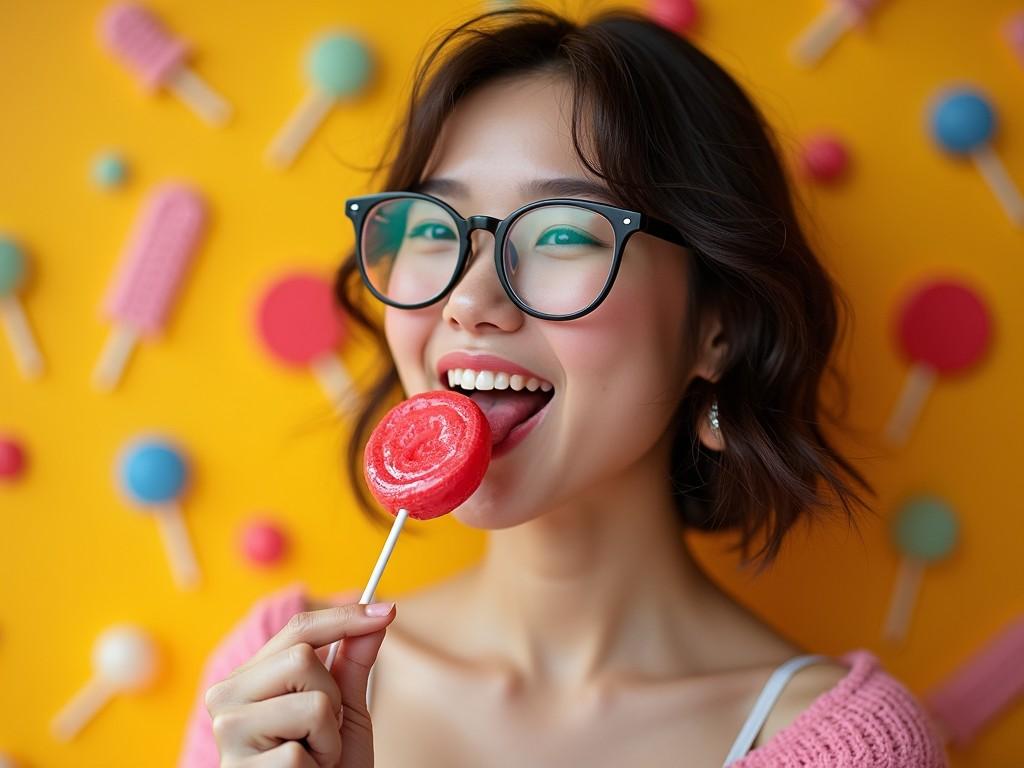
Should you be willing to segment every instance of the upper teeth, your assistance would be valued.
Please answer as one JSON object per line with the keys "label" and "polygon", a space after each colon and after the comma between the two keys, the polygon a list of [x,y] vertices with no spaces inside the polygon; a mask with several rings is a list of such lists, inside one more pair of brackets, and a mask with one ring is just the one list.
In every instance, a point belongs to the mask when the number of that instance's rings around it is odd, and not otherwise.
{"label": "upper teeth", "polygon": [[531,392],[539,389],[545,392],[551,391],[554,387],[551,383],[541,379],[498,371],[478,371],[470,369],[454,368],[447,372],[449,386],[470,390],[502,390],[511,389],[515,391],[520,391],[524,389]]}

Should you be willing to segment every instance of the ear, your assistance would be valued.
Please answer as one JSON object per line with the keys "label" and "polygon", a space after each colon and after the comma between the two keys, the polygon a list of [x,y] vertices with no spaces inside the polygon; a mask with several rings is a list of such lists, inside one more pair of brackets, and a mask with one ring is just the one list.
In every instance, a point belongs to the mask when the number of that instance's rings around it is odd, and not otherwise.
{"label": "ear", "polygon": [[[699,349],[693,372],[695,376],[705,379],[710,382],[717,382],[721,375],[723,366],[729,347],[723,333],[720,316],[717,310],[708,312],[702,320],[699,341]],[[698,437],[705,447],[716,452],[724,450],[725,443],[720,429],[714,429],[709,418],[709,408],[698,415],[696,429]]]}

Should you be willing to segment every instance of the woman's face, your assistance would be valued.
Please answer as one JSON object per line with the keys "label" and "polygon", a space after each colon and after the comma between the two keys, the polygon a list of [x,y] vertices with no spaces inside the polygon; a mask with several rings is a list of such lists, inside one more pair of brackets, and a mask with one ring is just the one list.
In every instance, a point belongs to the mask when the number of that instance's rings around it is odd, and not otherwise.
{"label": "woman's face", "polygon": [[[450,388],[447,368],[471,369],[461,380],[485,387],[469,393],[487,413],[496,433],[509,435],[493,446],[494,454],[486,476],[477,492],[453,514],[466,524],[481,528],[503,528],[521,523],[550,509],[596,492],[648,454],[668,428],[678,402],[695,370],[684,370],[689,353],[685,331],[688,255],[684,249],[638,232],[628,242],[614,287],[599,308],[582,318],[564,322],[540,320],[525,314],[512,303],[499,284],[493,258],[494,240],[488,232],[475,231],[471,262],[451,293],[433,306],[415,311],[387,308],[384,319],[387,338],[406,394]],[[601,181],[584,170],[573,148],[570,131],[571,95],[567,85],[553,77],[529,76],[487,84],[461,100],[446,123],[423,177],[461,181],[466,193],[435,192],[464,217],[480,214],[501,218],[538,196],[524,197],[519,187],[538,180],[567,177]],[[540,381],[536,392],[529,392],[527,371]],[[572,195],[613,204],[615,200],[595,195]],[[488,389],[492,379],[481,371],[493,373],[501,389]],[[450,357],[448,353],[466,353],[467,358]]]}

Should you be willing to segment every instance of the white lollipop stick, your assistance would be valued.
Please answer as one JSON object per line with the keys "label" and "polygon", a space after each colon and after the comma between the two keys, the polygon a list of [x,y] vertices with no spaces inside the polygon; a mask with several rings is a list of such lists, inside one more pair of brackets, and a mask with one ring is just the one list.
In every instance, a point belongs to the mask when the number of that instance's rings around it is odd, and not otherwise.
{"label": "white lollipop stick", "polygon": [[324,392],[340,413],[348,412],[350,406],[354,404],[354,392],[351,378],[343,365],[334,354],[329,353],[314,361],[311,365],[312,370]]}
{"label": "white lollipop stick", "polygon": [[175,504],[165,504],[154,511],[159,531],[171,566],[172,574],[178,587],[182,589],[193,589],[200,581],[200,573],[188,532],[180,508]]}
{"label": "white lollipop stick", "polygon": [[56,738],[66,742],[72,740],[86,724],[91,721],[119,690],[118,686],[100,676],[96,676],[89,680],[86,684],[56,716],[52,723],[52,730]]}
{"label": "white lollipop stick", "polygon": [[935,369],[923,363],[915,363],[911,368],[896,406],[891,415],[885,430],[886,437],[891,443],[899,445],[905,443],[934,384],[937,374]]}
{"label": "white lollipop stick", "polygon": [[201,78],[188,67],[182,66],[173,72],[166,82],[167,87],[199,116],[211,124],[220,125],[226,122],[231,113],[231,106]]}
{"label": "white lollipop stick", "polygon": [[2,321],[11,344],[15,359],[23,375],[29,378],[37,378],[43,371],[43,360],[21,305],[17,297],[12,295],[0,297],[0,321]]}
{"label": "white lollipop stick", "polygon": [[910,617],[917,599],[925,565],[921,560],[911,557],[904,556],[901,561],[888,612],[883,629],[883,637],[889,642],[898,642],[905,638],[909,625]]}
{"label": "white lollipop stick", "polygon": [[137,343],[139,336],[135,330],[123,325],[114,325],[105,344],[93,373],[93,383],[96,388],[102,391],[111,391],[116,388],[123,374],[125,368]]}
{"label": "white lollipop stick", "polygon": [[817,17],[795,42],[792,49],[792,55],[800,63],[806,66],[813,66],[838,42],[839,38],[857,24],[859,17],[858,13],[846,5],[838,3],[830,6]]}
{"label": "white lollipop stick", "polygon": [[1004,165],[990,146],[985,145],[971,152],[971,157],[979,171],[994,193],[1009,219],[1018,226],[1024,225],[1024,201],[1019,190],[1008,173]]}
{"label": "white lollipop stick", "polygon": [[[366,586],[358,603],[363,605],[371,603],[376,589],[408,514],[407,510],[399,508],[394,522]],[[331,645],[325,663],[326,669],[331,670],[339,649],[340,640],[336,640]]]}
{"label": "white lollipop stick", "polygon": [[313,87],[268,148],[266,155],[267,162],[274,166],[282,169],[289,166],[315,130],[324,120],[336,102],[336,97]]}

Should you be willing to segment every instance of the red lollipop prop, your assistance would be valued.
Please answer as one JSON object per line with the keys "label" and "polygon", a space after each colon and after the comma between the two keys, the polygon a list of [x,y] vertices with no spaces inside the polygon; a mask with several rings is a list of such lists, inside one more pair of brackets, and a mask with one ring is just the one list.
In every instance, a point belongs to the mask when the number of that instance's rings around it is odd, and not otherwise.
{"label": "red lollipop prop", "polygon": [[904,353],[912,361],[912,367],[898,402],[885,429],[887,438],[897,444],[905,442],[938,375],[955,375],[974,365],[982,358],[990,343],[992,332],[992,320],[984,300],[970,287],[954,280],[937,280],[921,284],[910,294],[901,309],[896,326],[898,341]]}
{"label": "red lollipop prop", "polygon": [[[364,452],[364,474],[369,488],[377,500],[395,516],[395,520],[358,604],[370,603],[407,516],[424,521],[445,515],[466,501],[479,487],[490,462],[492,437],[489,424],[483,412],[471,398],[453,391],[432,391],[415,395],[391,409],[371,434]],[[325,665],[330,670],[336,657],[340,640],[330,646]]]}
{"label": "red lollipop prop", "polygon": [[346,336],[343,315],[335,303],[331,283],[318,275],[301,272],[282,275],[270,285],[260,299],[256,315],[257,332],[266,349],[276,360],[289,367],[311,369],[331,401],[338,407],[344,406],[352,393],[351,379],[338,358],[336,350]]}

